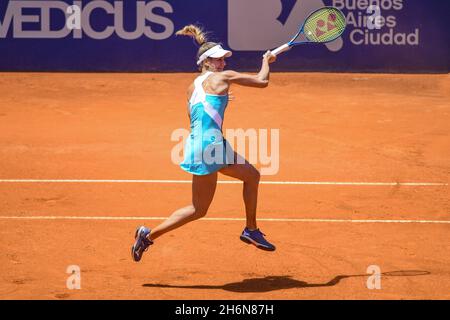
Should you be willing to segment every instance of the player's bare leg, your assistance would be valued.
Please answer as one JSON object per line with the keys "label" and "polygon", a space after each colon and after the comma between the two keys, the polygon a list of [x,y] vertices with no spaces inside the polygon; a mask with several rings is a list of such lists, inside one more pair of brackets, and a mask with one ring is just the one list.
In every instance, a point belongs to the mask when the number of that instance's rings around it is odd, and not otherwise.
{"label": "player's bare leg", "polygon": [[152,230],[143,226],[138,227],[135,236],[135,242],[131,250],[133,260],[137,262],[141,260],[143,254],[153,242],[157,238],[170,231],[180,227],[187,223],[201,218],[206,215],[213,198],[215,192],[217,181],[217,172],[207,175],[201,176],[193,175],[192,191],[192,205],[187,206],[176,211],[166,220]]}
{"label": "player's bare leg", "polygon": [[252,230],[257,229],[256,212],[257,208],[258,190],[260,178],[260,174],[257,169],[246,160],[239,155],[235,153],[235,163],[224,168],[218,171],[223,174],[243,181],[243,197],[245,205],[246,217],[246,223],[248,228]]}
{"label": "player's bare leg", "polygon": [[207,175],[201,176],[193,175],[192,192],[192,205],[187,206],[176,211],[165,221],[153,229],[148,237],[150,240],[154,240],[164,234],[192,221],[199,219],[205,216],[213,199],[216,188],[217,180],[217,172]]}
{"label": "player's bare leg", "polygon": [[257,169],[246,160],[236,153],[235,154],[235,160],[234,164],[220,170],[222,174],[236,178],[244,182],[243,191],[243,196],[245,205],[247,226],[241,234],[240,239],[248,244],[252,244],[261,249],[269,251],[274,251],[276,248],[264,238],[264,234],[257,228],[256,215],[258,192],[260,178],[260,174]]}

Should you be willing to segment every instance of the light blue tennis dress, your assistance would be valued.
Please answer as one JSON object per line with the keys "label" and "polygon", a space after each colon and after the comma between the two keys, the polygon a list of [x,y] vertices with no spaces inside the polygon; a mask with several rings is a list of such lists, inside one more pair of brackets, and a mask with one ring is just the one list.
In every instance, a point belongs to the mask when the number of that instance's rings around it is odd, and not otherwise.
{"label": "light blue tennis dress", "polygon": [[206,72],[194,80],[194,91],[189,101],[190,113],[190,124],[191,132],[186,142],[184,150],[184,160],[180,165],[183,170],[195,175],[205,175],[213,173],[234,162],[234,152],[228,142],[224,139],[222,131],[222,125],[224,117],[224,113],[228,103],[228,95],[214,95],[205,93],[203,87],[203,83],[213,72]]}

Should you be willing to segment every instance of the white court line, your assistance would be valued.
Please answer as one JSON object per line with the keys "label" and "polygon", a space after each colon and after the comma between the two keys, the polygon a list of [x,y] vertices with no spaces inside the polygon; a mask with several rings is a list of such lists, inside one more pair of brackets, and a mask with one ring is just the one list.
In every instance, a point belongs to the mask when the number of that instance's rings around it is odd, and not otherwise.
{"label": "white court line", "polygon": [[[258,221],[275,222],[301,222],[324,223],[398,223],[437,224],[450,224],[450,221],[444,220],[382,220],[378,219],[368,220],[340,219],[307,219],[285,218],[258,218]],[[111,220],[115,221],[132,220],[166,220],[168,217],[126,217],[92,216],[0,216],[0,220]],[[219,218],[203,218],[199,220],[212,221],[246,221],[245,218]]]}
{"label": "white court line", "polygon": [[[0,183],[130,183],[163,184],[189,184],[193,182],[190,180],[100,180],[78,179],[0,179]],[[304,181],[261,181],[260,184],[271,185],[329,185],[352,186],[448,186],[448,183],[417,182],[402,182],[404,183],[396,182],[318,182],[310,181],[312,182]],[[242,184],[242,181],[227,181],[219,180],[217,184]]]}

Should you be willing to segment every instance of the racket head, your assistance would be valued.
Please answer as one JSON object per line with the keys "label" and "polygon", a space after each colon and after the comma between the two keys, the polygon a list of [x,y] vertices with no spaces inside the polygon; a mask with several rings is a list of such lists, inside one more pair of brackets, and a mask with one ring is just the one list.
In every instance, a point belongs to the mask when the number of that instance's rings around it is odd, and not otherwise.
{"label": "racket head", "polygon": [[306,42],[319,43],[325,43],[333,41],[342,35],[346,28],[346,19],[342,11],[334,7],[322,7],[312,12],[306,19],[299,32],[296,36],[297,38],[301,32],[305,37],[305,39],[296,42],[294,38],[291,42],[291,45],[301,44]]}

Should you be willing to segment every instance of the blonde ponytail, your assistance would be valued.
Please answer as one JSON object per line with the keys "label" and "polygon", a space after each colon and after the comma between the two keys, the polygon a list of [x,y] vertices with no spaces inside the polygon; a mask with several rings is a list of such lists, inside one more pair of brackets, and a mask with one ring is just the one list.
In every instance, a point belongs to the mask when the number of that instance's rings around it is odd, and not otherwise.
{"label": "blonde ponytail", "polygon": [[207,42],[207,37],[205,32],[199,27],[195,25],[187,25],[182,29],[176,32],[176,35],[182,35],[189,36],[195,39],[199,46],[201,46]]}

